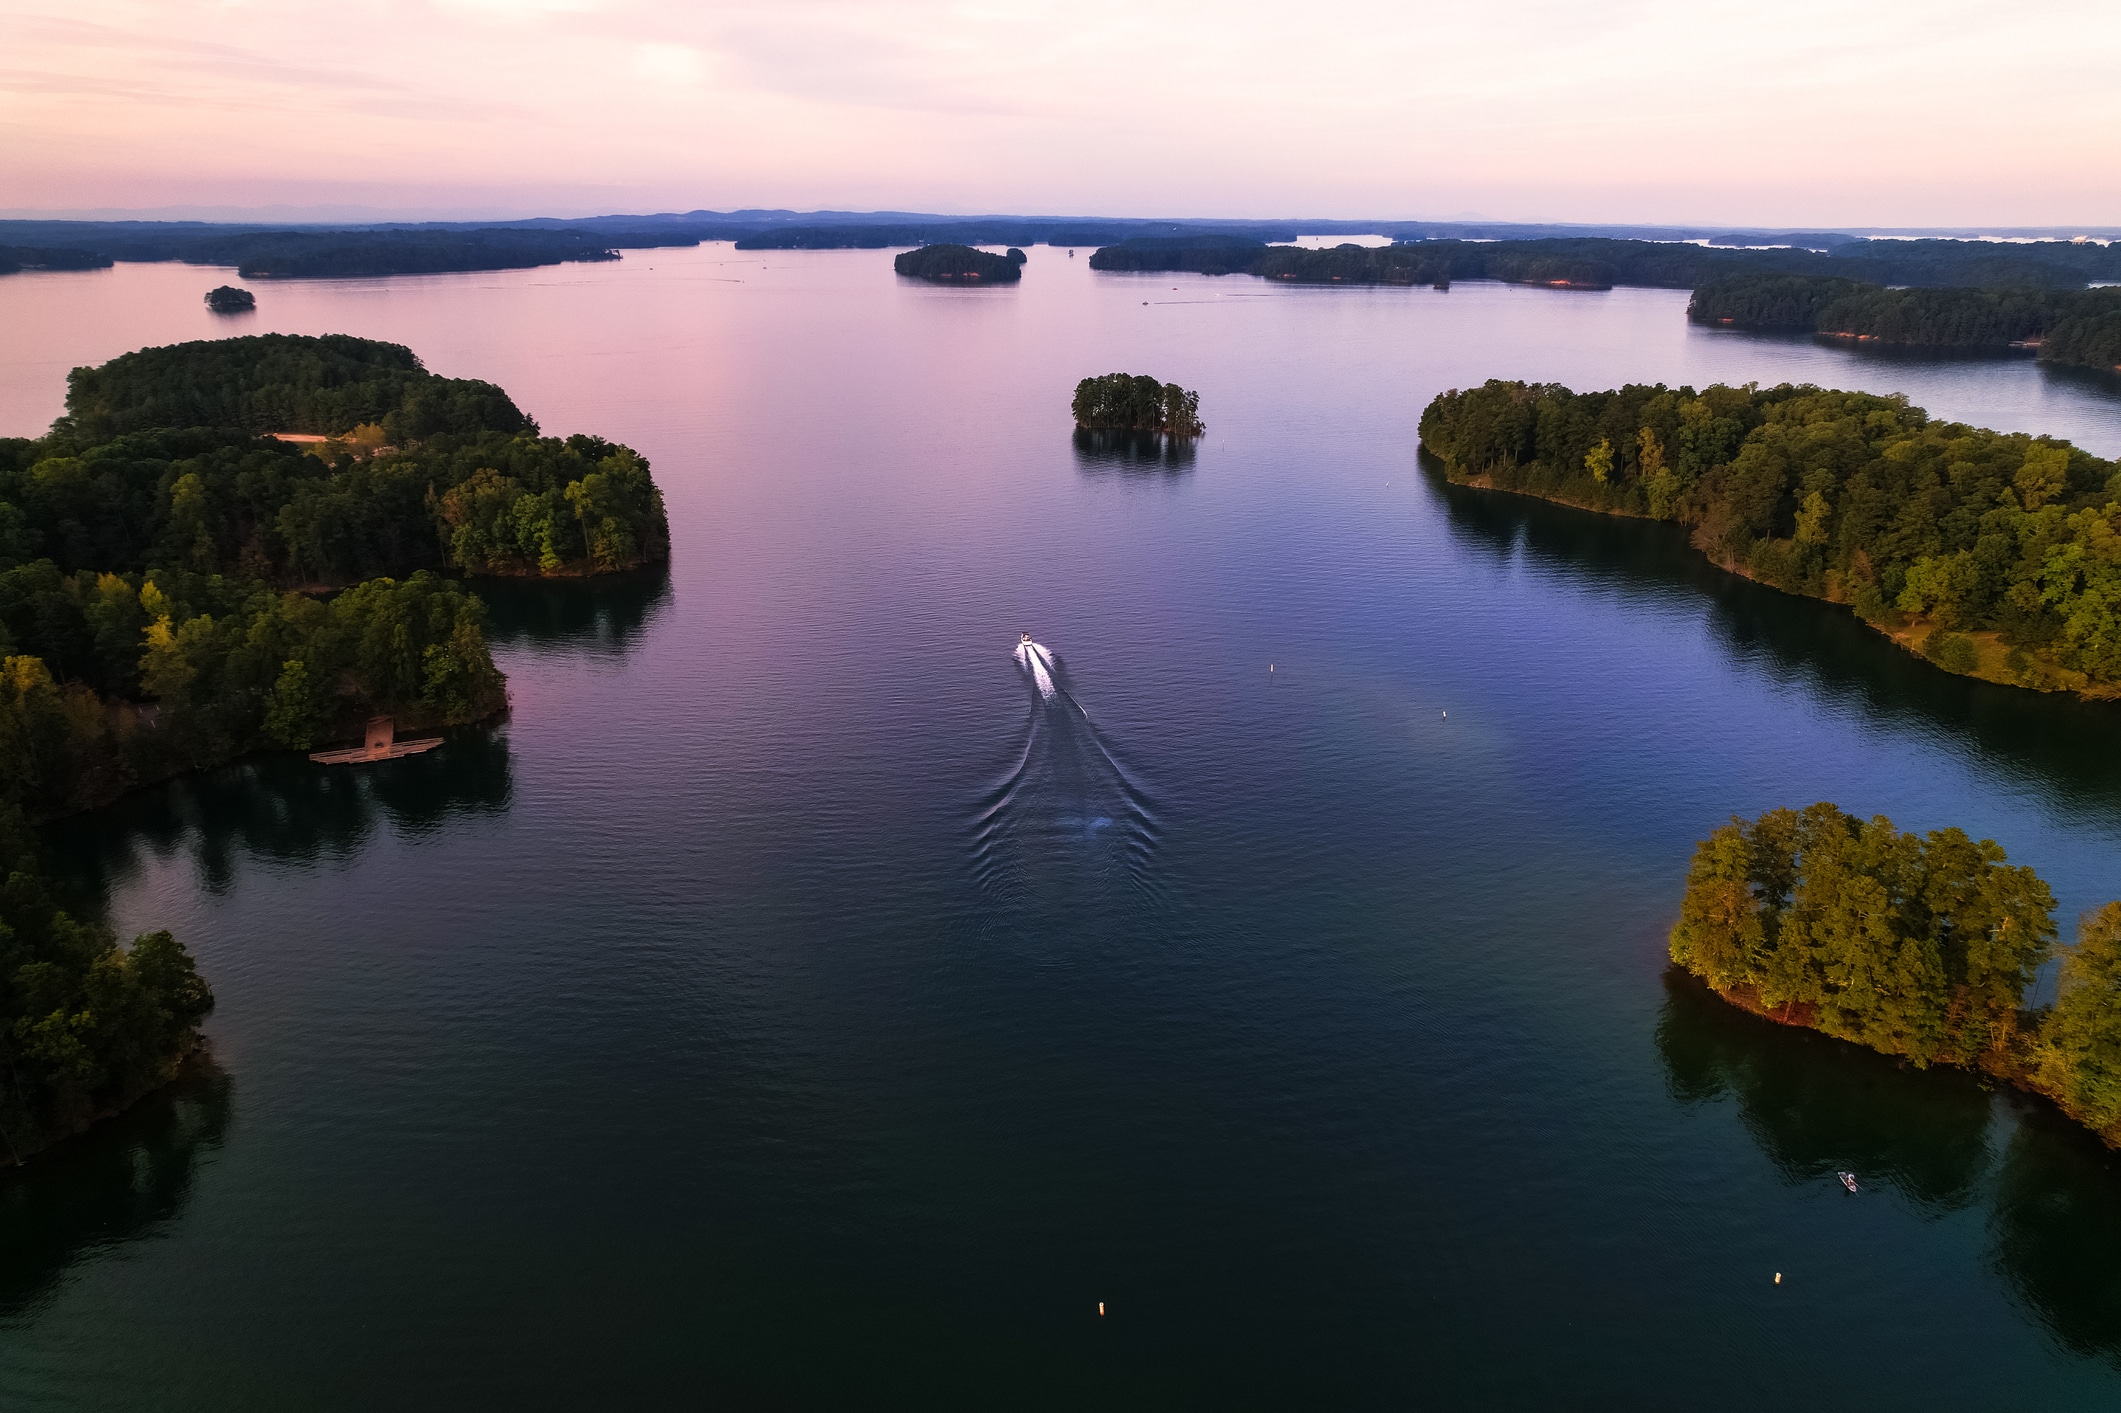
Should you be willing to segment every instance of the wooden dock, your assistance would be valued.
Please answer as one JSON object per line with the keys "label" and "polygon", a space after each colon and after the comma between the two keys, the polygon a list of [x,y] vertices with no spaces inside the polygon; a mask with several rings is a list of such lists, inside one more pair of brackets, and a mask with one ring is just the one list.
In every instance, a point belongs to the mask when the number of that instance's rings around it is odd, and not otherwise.
{"label": "wooden dock", "polygon": [[405,741],[395,741],[393,717],[377,716],[367,722],[363,746],[310,753],[310,760],[324,764],[347,764],[394,759],[425,752],[443,743],[443,738],[437,737]]}

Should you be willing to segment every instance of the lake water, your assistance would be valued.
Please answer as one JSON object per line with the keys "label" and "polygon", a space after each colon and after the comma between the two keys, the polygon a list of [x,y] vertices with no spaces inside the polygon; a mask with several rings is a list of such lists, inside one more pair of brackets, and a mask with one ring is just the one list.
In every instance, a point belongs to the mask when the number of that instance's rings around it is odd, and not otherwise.
{"label": "lake water", "polygon": [[[0,279],[0,433],[35,434],[60,408],[66,367],[215,331],[340,331],[409,343],[438,372],[496,380],[551,432],[598,431],[644,450],[667,494],[676,549],[669,572],[622,583],[496,587],[489,595],[514,714],[431,755],[354,772],[272,757],[151,790],[53,831],[53,846],[124,931],[174,927],[215,985],[217,1067],[0,1184],[0,1405],[9,1409],[1148,1408],[2111,1408],[2121,1401],[2121,1162],[2039,1104],[1743,1017],[1668,975],[1664,949],[1692,844],[1732,813],[1814,801],[1992,836],[2053,883],[2065,918],[2121,893],[2121,711],[1947,678],[1829,608],[1716,574],[1667,530],[1444,486],[1417,465],[1415,423],[1432,393],[1499,375],[1570,382],[1800,380],[1907,393],[1937,414],[2121,451],[2121,397],[2024,363],[1908,362],[1688,328],[1683,292],[1293,289],[1240,278],[1104,276],[1041,246],[1016,289],[939,290],[895,280],[884,251],[746,255],[716,246],[529,272],[260,286],[256,316],[212,321],[199,296],[227,273],[166,265]],[[1066,405],[1077,378],[1123,368],[1197,387],[1209,435],[1180,461],[1074,440]],[[1051,695],[1011,656],[1024,629],[1052,651]]]}

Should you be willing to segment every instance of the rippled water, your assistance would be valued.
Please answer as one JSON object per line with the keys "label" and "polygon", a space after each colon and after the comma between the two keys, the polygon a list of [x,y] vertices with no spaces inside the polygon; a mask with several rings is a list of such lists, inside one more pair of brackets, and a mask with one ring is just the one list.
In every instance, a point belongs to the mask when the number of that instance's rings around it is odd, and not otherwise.
{"label": "rippled water", "polygon": [[[605,585],[494,585],[489,593],[514,716],[430,755],[354,772],[272,757],[150,791],[54,831],[65,864],[125,928],[176,927],[217,985],[216,1069],[0,1185],[0,1404],[9,1408],[1150,1407],[2111,1407],[2121,1395],[2121,1163],[2038,1105],[1740,1016],[1666,974],[1663,946],[1692,842],[1730,813],[1813,800],[1991,835],[2053,882],[2067,915],[2121,893],[2116,710],[1949,679],[1828,608],[1714,573],[1668,531],[1445,486],[1418,466],[1413,428],[1431,393],[1498,375],[1570,381],[1799,379],[1906,392],[1937,413],[2121,450],[2121,397],[2022,363],[1918,363],[1689,329],[1672,292],[1297,290],[1232,279],[1103,276],[1041,247],[1013,290],[939,290],[896,281],[882,252],[740,255],[721,245],[590,268],[262,287],[255,318],[208,323],[198,296],[223,273],[162,266],[0,279],[0,432],[32,433],[58,411],[66,366],[217,329],[338,330],[408,342],[440,372],[498,380],[551,431],[595,430],[641,447],[668,493],[677,555],[668,573]],[[1188,456],[1070,434],[1065,404],[1077,377],[1122,368],[1198,387],[1210,433]]]}

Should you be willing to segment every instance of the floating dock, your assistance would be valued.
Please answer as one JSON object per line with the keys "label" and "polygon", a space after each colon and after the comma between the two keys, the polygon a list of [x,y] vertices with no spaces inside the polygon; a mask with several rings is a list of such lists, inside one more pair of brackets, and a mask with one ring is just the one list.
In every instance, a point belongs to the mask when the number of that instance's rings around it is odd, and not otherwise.
{"label": "floating dock", "polygon": [[393,717],[377,716],[367,722],[363,746],[310,753],[310,760],[324,764],[347,764],[394,759],[425,752],[443,743],[443,738],[437,737],[405,741],[395,741]]}

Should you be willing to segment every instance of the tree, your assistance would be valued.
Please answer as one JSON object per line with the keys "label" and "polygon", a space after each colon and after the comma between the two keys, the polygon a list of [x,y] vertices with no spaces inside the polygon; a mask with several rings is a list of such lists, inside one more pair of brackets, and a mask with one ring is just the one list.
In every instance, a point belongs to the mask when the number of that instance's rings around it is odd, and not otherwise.
{"label": "tree", "polygon": [[1206,430],[1198,415],[1199,394],[1150,377],[1117,373],[1080,380],[1070,405],[1078,427],[1087,430],[1113,430],[1161,433],[1176,437],[1198,437]]}
{"label": "tree", "polygon": [[289,749],[306,750],[314,745],[325,725],[326,703],[304,660],[291,658],[285,661],[268,700],[263,729],[265,737],[275,744]]}
{"label": "tree", "polygon": [[2093,1128],[2111,1137],[2121,1125],[2121,902],[2111,902],[2081,918],[2076,945],[2064,953],[2055,1006],[2041,1033],[2038,1074],[2044,1085],[2068,1111]]}
{"label": "tree", "polygon": [[2031,869],[2010,866],[2001,847],[1950,828],[1922,836],[1901,832],[1882,816],[1863,821],[1826,802],[1798,811],[1772,810],[1751,824],[1735,819],[1698,845],[1670,945],[1672,960],[1725,994],[1751,1001],[1771,1013],[1918,1063],[1971,1063],[2010,1047],[2022,994],[2053,945],[2052,894]]}

